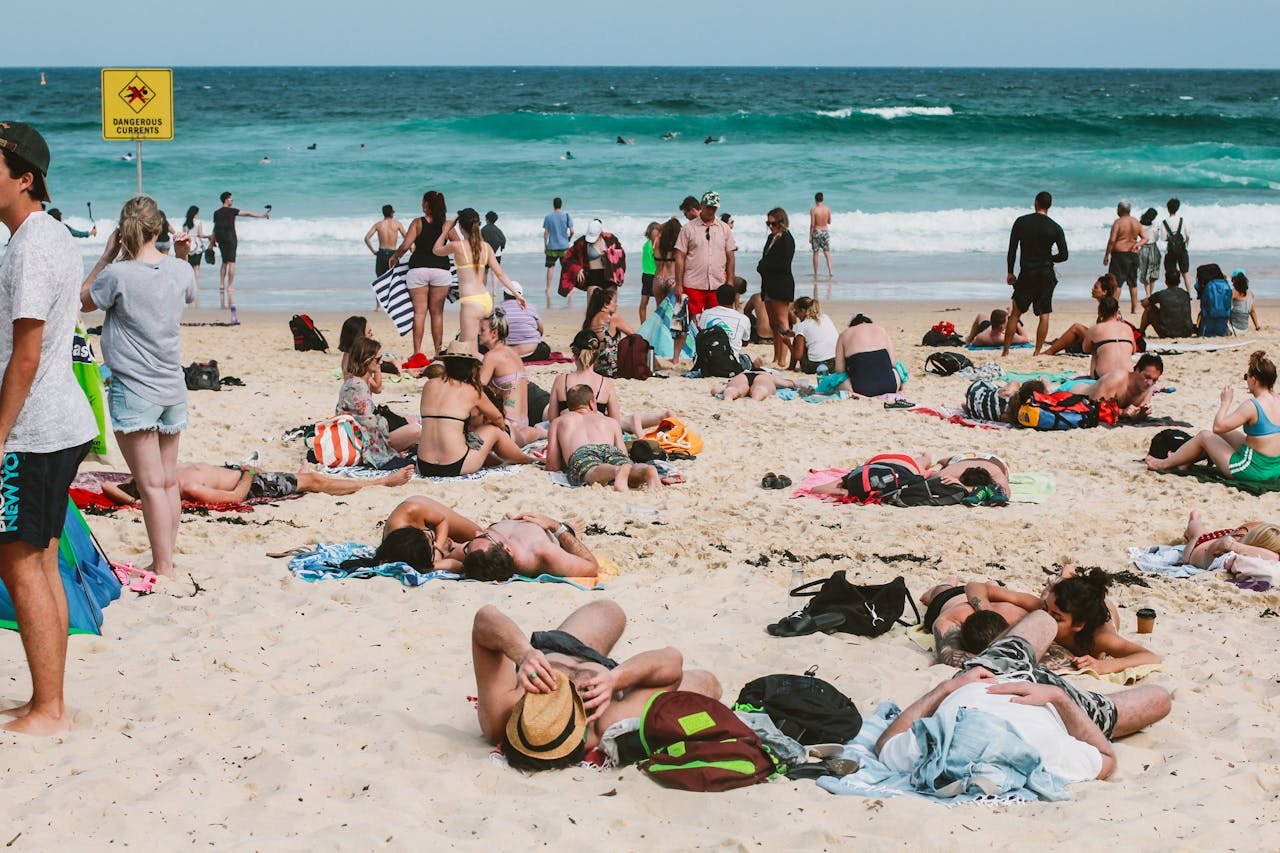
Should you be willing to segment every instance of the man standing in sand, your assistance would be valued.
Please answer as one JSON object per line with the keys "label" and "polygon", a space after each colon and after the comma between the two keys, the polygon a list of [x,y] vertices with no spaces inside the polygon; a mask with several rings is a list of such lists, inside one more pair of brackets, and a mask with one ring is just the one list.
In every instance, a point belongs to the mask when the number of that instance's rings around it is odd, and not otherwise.
{"label": "man standing in sand", "polygon": [[[382,207],[383,218],[372,225],[364,238],[365,245],[375,256],[375,278],[382,275],[388,270],[388,263],[406,232],[405,227],[395,217],[395,212],[392,205],[388,204]],[[379,246],[375,249],[371,241],[376,234]]]}
{"label": "man standing in sand", "polygon": [[1119,285],[1128,285],[1131,298],[1131,313],[1138,314],[1138,250],[1147,242],[1144,229],[1140,221],[1131,215],[1131,203],[1126,198],[1117,203],[1117,217],[1112,226],[1104,253],[1103,264],[1114,277]]}
{"label": "man standing in sand", "polygon": [[660,475],[652,465],[634,463],[628,457],[619,422],[599,412],[596,407],[594,390],[586,385],[576,385],[566,392],[565,409],[552,421],[548,437],[546,464],[548,472],[564,471],[572,486],[612,483],[615,490],[622,492],[645,486],[655,488],[661,485]]}
{"label": "man standing in sand", "polygon": [[1177,215],[1180,208],[1180,200],[1176,197],[1168,200],[1167,205],[1168,217],[1162,220],[1156,238],[1163,237],[1166,241],[1164,264],[1166,273],[1171,270],[1181,274],[1185,288],[1189,294],[1191,290],[1189,279],[1189,256],[1188,251],[1190,239],[1183,217]]}
{"label": "man standing in sand", "polygon": [[68,633],[68,608],[59,567],[58,550],[67,509],[67,491],[98,430],[88,402],[72,371],[71,346],[84,270],[81,257],[67,228],[44,212],[41,203],[50,199],[46,181],[51,156],[46,142],[36,129],[24,123],[0,121],[0,220],[12,236],[0,264],[0,409],[0,578],[10,595],[31,675],[32,693],[29,702],[2,713],[18,718],[4,726],[7,731],[44,736],[58,735],[71,729],[63,695]]}
{"label": "man standing in sand", "polygon": [[[824,202],[824,195],[821,191],[814,195],[815,203],[810,212],[810,224],[809,235],[812,252],[813,273],[815,280],[818,275],[818,257],[819,251],[823,254],[828,272],[828,278],[833,278],[833,274],[830,253],[829,228],[833,218],[830,209]],[[816,281],[814,287],[814,299],[818,297]]]}
{"label": "man standing in sand", "polygon": [[213,213],[213,245],[219,249],[223,261],[219,270],[220,282],[220,307],[234,309],[234,284],[238,243],[236,228],[236,217],[241,216],[266,219],[270,218],[270,210],[260,214],[241,210],[233,206],[234,200],[232,192],[224,192],[220,195],[221,207]]}
{"label": "man standing in sand", "polygon": [[[1007,283],[1013,287],[1012,307],[1006,327],[1002,356],[1007,356],[1022,314],[1032,308],[1038,319],[1034,354],[1039,356],[1047,337],[1052,306],[1052,297],[1057,281],[1053,265],[1068,260],[1068,249],[1062,227],[1047,215],[1052,203],[1052,195],[1042,190],[1034,199],[1034,212],[1018,218],[1011,229],[1007,258]],[[1021,267],[1018,275],[1014,275],[1014,265],[1021,246]]]}
{"label": "man standing in sand", "polygon": [[[675,290],[677,300],[688,298],[689,322],[694,323],[702,311],[716,304],[715,294],[720,285],[732,282],[735,275],[735,253],[737,248],[731,227],[717,216],[720,199],[716,191],[708,191],[701,197],[698,216],[688,221],[682,228],[676,242],[675,275]],[[684,342],[684,334],[674,340],[676,354],[680,352]]]}
{"label": "man standing in sand", "polygon": [[[563,203],[561,198],[557,197],[553,199],[553,210],[544,217],[543,226],[545,264],[546,270],[546,306],[549,310],[552,306],[551,299],[553,280],[559,277],[554,274],[555,264],[560,263],[571,244],[574,229],[571,217],[561,209]],[[566,297],[566,307],[572,307],[572,290]]]}

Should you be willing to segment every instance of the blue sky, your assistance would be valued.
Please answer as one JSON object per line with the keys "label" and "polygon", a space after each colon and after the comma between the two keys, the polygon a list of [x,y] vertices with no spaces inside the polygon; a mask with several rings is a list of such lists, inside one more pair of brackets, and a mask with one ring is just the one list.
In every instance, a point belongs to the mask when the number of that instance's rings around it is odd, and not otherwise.
{"label": "blue sky", "polygon": [[[31,68],[63,66],[322,65],[667,65],[1139,67],[1277,68],[1280,56],[1274,45],[1280,9],[1275,0],[1148,0],[1132,3],[1097,0],[1016,3],[999,0],[809,0],[791,3],[755,0],[651,0],[647,2],[559,3],[501,0],[356,4],[348,0],[219,0],[205,4],[73,2],[62,4],[8,4],[4,16],[7,37],[0,65]],[[52,19],[64,10],[75,18],[58,25]]]}

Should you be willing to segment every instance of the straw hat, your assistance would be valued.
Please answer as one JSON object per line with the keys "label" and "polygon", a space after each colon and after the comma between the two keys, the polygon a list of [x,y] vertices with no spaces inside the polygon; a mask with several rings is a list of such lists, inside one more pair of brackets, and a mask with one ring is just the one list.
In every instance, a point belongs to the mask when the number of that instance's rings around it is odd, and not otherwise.
{"label": "straw hat", "polygon": [[451,342],[438,354],[437,358],[442,359],[448,359],[452,358],[467,359],[478,361],[480,360],[475,348],[474,344],[456,340]]}
{"label": "straw hat", "polygon": [[551,693],[527,693],[516,703],[506,727],[506,738],[510,748],[529,758],[541,761],[552,761],[568,756],[584,742],[587,727],[585,711],[582,702],[569,678],[561,672],[556,679],[557,687]]}

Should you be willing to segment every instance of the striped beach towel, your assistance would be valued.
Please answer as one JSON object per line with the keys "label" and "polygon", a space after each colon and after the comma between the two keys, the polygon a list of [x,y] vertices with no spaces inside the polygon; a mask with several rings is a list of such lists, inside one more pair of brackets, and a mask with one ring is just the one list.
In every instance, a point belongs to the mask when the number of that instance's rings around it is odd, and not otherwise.
{"label": "striped beach towel", "polygon": [[406,282],[409,265],[403,262],[372,281],[371,286],[380,305],[394,324],[399,335],[404,336],[411,332],[413,324],[413,309]]}

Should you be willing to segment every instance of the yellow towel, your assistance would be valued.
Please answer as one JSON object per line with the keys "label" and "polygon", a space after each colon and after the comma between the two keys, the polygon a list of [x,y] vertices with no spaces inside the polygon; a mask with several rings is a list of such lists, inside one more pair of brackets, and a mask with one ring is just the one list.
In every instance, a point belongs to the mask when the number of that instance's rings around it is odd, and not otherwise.
{"label": "yellow towel", "polygon": [[922,649],[932,653],[935,649],[935,640],[933,634],[924,630],[923,625],[917,625],[910,628],[907,633],[908,638]]}
{"label": "yellow towel", "polygon": [[1059,671],[1057,674],[1065,676],[1089,676],[1122,686],[1131,685],[1156,672],[1162,671],[1162,664],[1141,664],[1114,673],[1100,674],[1092,669]]}

